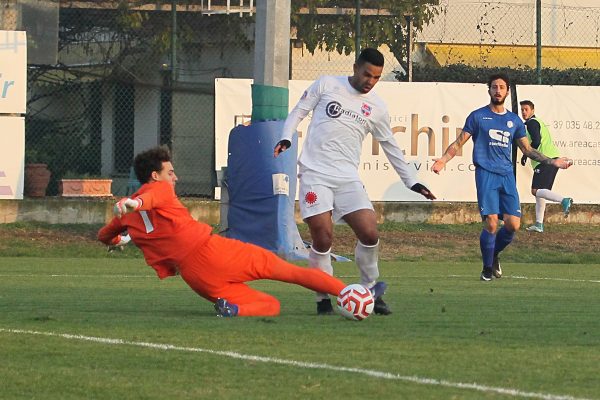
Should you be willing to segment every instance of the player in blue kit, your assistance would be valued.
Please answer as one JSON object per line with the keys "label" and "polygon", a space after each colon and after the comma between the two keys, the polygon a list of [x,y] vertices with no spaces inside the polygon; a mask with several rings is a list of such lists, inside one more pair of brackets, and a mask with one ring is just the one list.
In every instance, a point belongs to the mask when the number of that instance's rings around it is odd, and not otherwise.
{"label": "player in blue kit", "polygon": [[[478,203],[483,222],[483,227],[480,237],[480,246],[483,263],[483,269],[480,276],[482,281],[491,281],[494,277],[499,278],[503,275],[498,257],[499,253],[510,244],[520,226],[521,212],[515,177],[513,172],[512,151],[513,141],[520,148],[523,154],[533,160],[563,169],[568,168],[571,164],[567,158],[548,158],[532,147],[527,137],[525,125],[517,115],[505,109],[504,102],[510,90],[509,78],[504,74],[495,74],[490,76],[487,83],[490,100],[489,104],[472,112],[467,118],[464,127],[453,143],[449,145],[442,157],[436,160],[432,167],[432,171],[438,174],[472,136],[474,144],[473,157]],[[498,219],[504,220],[503,226],[498,230]]]}

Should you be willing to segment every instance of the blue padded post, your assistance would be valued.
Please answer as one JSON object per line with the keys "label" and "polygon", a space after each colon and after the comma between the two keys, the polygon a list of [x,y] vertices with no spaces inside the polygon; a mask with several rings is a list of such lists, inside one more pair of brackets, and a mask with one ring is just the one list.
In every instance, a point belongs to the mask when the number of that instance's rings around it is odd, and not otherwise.
{"label": "blue padded post", "polygon": [[[274,252],[287,259],[307,258],[307,251],[301,240],[294,217],[294,210],[297,180],[296,171],[298,141],[296,133],[292,141],[292,147],[283,153],[277,158],[273,158],[273,149],[280,138],[284,122],[283,120],[253,122],[248,126],[239,126],[230,131],[228,147],[228,162],[226,174],[226,182],[229,198],[227,237],[233,238],[252,243]],[[286,174],[290,192],[286,194],[274,194],[273,175]]]}

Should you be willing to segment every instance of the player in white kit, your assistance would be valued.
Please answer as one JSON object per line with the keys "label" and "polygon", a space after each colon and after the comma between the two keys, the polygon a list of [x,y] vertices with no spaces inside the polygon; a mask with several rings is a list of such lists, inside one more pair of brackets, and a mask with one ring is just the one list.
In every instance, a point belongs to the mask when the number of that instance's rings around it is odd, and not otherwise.
{"label": "player in white kit", "polygon": [[[385,282],[376,282],[379,276],[378,263],[379,236],[375,212],[359,176],[358,171],[363,140],[370,132],[380,145],[405,186],[431,200],[436,198],[425,186],[417,182],[413,170],[409,168],[391,130],[387,108],[382,99],[371,90],[380,79],[384,62],[383,56],[377,49],[367,48],[362,51],[353,67],[354,76],[322,76],[309,87],[286,119],[281,139],[274,148],[275,157],[291,146],[291,139],[299,124],[312,110],[312,117],[298,162],[300,210],[303,219],[308,225],[313,242],[309,252],[309,266],[317,267],[332,275],[331,250],[333,239],[333,223],[343,219],[353,230],[358,240],[355,250],[355,259],[361,275],[361,283],[371,289],[377,284],[376,293],[384,293]],[[328,294],[317,293],[317,313],[330,315],[333,311]],[[375,302],[374,313],[386,315],[392,313],[380,295]]]}

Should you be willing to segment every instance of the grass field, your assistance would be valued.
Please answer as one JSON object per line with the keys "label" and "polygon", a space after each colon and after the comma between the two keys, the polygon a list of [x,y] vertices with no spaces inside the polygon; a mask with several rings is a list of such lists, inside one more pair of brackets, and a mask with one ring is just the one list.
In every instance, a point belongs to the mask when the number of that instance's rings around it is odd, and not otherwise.
{"label": "grass field", "polygon": [[[273,294],[282,301],[282,316],[275,318],[216,318],[211,304],[196,296],[179,277],[159,281],[134,251],[108,255],[100,245],[80,243],[70,249],[48,249],[46,256],[39,254],[39,245],[22,246],[19,257],[3,255],[11,249],[0,251],[0,399],[203,399],[497,399],[512,398],[561,399],[600,399],[600,264],[580,262],[576,264],[503,262],[505,277],[490,283],[479,282],[479,261],[382,261],[381,272],[390,286],[385,298],[395,312],[387,317],[373,316],[362,322],[347,321],[338,316],[316,317],[312,294],[301,287],[265,280],[252,285]],[[336,263],[336,274],[349,284],[359,279],[353,263]],[[472,227],[464,227],[467,236]]]}

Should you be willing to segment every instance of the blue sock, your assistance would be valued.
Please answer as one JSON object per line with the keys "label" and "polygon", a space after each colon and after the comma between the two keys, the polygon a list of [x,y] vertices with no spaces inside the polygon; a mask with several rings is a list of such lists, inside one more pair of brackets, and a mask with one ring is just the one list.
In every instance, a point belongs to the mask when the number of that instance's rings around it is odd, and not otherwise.
{"label": "blue sock", "polygon": [[515,232],[512,232],[508,230],[503,226],[496,235],[494,254],[495,257],[510,244],[515,236]]}
{"label": "blue sock", "polygon": [[480,238],[480,245],[483,263],[483,268],[492,268],[496,238],[496,235],[491,233],[484,229],[481,233]]}

